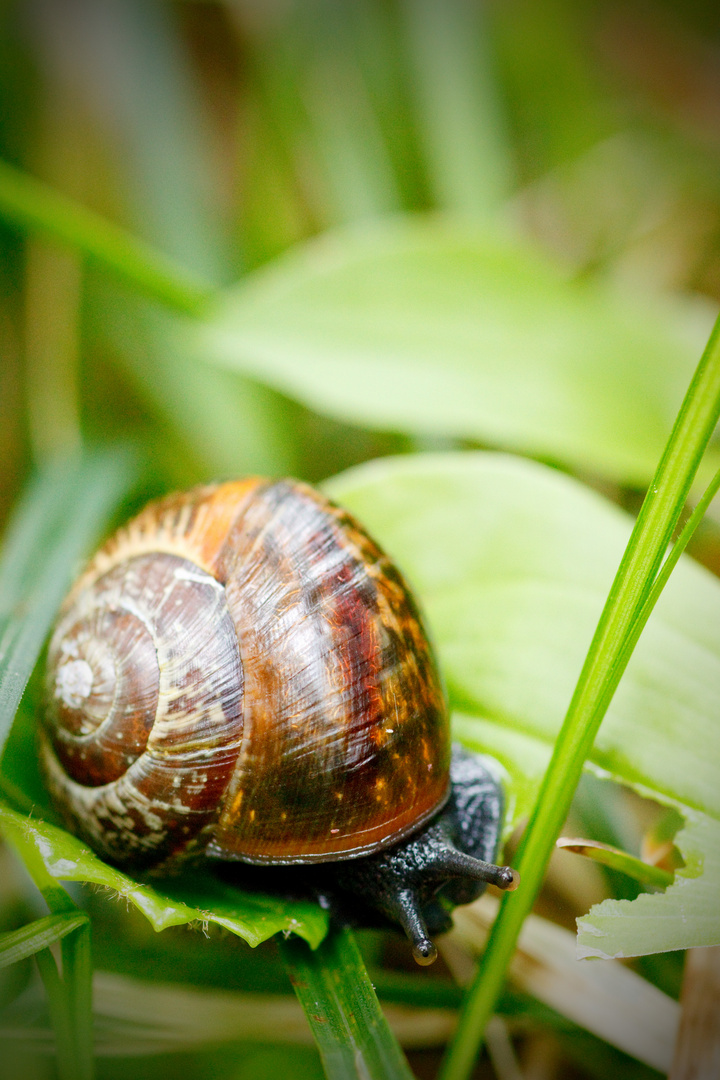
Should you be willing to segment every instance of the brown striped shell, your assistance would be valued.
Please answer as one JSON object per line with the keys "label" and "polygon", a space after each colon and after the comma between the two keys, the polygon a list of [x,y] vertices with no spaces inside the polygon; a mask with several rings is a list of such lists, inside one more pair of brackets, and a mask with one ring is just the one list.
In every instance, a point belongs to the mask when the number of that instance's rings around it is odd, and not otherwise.
{"label": "brown striped shell", "polygon": [[355,857],[384,848],[419,828],[447,800],[450,756],[448,720],[435,663],[417,608],[397,568],[351,517],[303,483],[254,479],[198,489],[151,504],[99,551],[66,600],[49,648],[46,715],[40,753],[52,795],[71,829],[116,863],[169,864],[196,852],[260,863],[314,862]]}

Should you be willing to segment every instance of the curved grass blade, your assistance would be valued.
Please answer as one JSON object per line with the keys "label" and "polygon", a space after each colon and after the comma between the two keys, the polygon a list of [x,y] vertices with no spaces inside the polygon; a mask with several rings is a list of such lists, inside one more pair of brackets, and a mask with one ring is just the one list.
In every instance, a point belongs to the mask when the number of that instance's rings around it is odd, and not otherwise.
{"label": "curved grass blade", "polygon": [[622,872],[638,882],[657,888],[665,888],[672,884],[674,876],[671,872],[652,865],[613,846],[593,840],[577,839],[562,837],[555,842],[557,847],[590,859],[600,864]]}
{"label": "curved grass blade", "polygon": [[118,451],[98,453],[49,468],[39,476],[21,504],[9,528],[0,570],[0,755],[21,697],[55,613],[69,584],[77,562],[96,537],[116,503],[135,481],[137,470],[135,455]]}
{"label": "curved grass blade", "polygon": [[281,949],[291,981],[313,1032],[329,1080],[411,1080],[412,1074],[405,1058],[382,1012],[354,937],[347,927],[333,929],[314,953],[300,939],[293,937],[281,943]]}
{"label": "curved grass blade", "polygon": [[55,942],[60,940],[88,921],[88,916],[81,912],[74,914],[68,912],[43,917],[28,924],[17,930],[0,934],[0,968],[16,963],[45,949]]}
{"label": "curved grass blade", "polygon": [[143,241],[45,184],[0,160],[0,216],[26,229],[48,235],[66,243],[110,269],[147,295],[152,297],[175,309],[196,316],[204,311],[212,298],[213,290],[196,279],[185,269]]}

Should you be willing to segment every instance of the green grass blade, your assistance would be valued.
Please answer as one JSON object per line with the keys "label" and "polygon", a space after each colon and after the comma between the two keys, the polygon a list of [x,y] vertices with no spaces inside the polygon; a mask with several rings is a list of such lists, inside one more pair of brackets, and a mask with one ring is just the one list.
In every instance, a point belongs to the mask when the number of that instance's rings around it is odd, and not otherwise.
{"label": "green grass blade", "polygon": [[636,881],[657,888],[666,888],[673,883],[673,873],[648,863],[614,846],[590,840],[562,838],[557,841],[557,848],[581,855],[609,868],[620,871]]}
{"label": "green grass blade", "polygon": [[55,613],[69,584],[77,563],[95,538],[118,500],[129,488],[136,475],[135,459],[127,452],[115,452],[92,455],[51,469],[39,478],[25,499],[9,529],[7,551],[0,570],[0,753],[3,747],[19,702]]}
{"label": "green grass blade", "polygon": [[60,940],[87,921],[87,917],[82,911],[75,914],[65,913],[46,916],[30,923],[17,930],[0,934],[0,968],[16,963],[48,947],[56,941]]}
{"label": "green grass blade", "polygon": [[63,974],[60,978],[53,955],[46,949],[36,953],[36,960],[45,987],[52,1024],[55,1032],[58,1072],[61,1080],[92,1080],[94,1073],[94,1051],[92,1025],[92,963],[90,947],[90,926],[84,913],[80,912],[64,889],[49,873],[36,846],[24,832],[7,831],[6,838],[15,849],[51,911],[52,917],[81,918],[77,931],[63,938],[61,945]]}
{"label": "green grass blade", "polygon": [[441,1072],[442,1080],[464,1080],[471,1072],[487,1024],[495,1007],[523,922],[539,893],[554,843],[568,811],[584,763],[611,698],[608,681],[615,687],[630,655],[626,645],[643,616],[669,542],[680,517],[700,461],[720,415],[720,318],[715,326],[689,388],[651,486],[642,507],[599,622],[516,860],[523,886],[505,899],[460,1019],[458,1030]]}
{"label": "green grass blade", "polygon": [[301,7],[303,31],[311,45],[306,61],[307,71],[299,71],[299,87],[307,109],[310,134],[328,186],[330,209],[336,223],[358,221],[397,211],[402,207],[396,178],[375,110],[358,59],[357,42],[359,28],[355,18],[361,13],[354,5],[339,5],[327,0],[316,0]]}
{"label": "green grass blade", "polygon": [[64,938],[61,945],[63,968],[63,977],[68,997],[68,1004],[75,1056],[75,1080],[92,1080],[94,1073],[93,1022],[92,999],[92,978],[93,974],[91,944],[91,927],[88,921],[76,933]]}
{"label": "green grass blade", "polygon": [[488,37],[480,5],[464,0],[449,0],[439,5],[434,0],[406,0],[402,6],[414,70],[414,85],[418,102],[417,114],[433,189],[439,206],[462,214],[491,215],[510,194],[513,173],[509,143],[505,132],[490,62]]}
{"label": "green grass blade", "polygon": [[60,515],[67,493],[63,480],[64,465],[48,466],[25,491],[7,528],[2,546],[2,561],[0,565],[0,628],[21,601],[29,583],[34,578],[35,568],[29,556],[38,536],[45,532],[48,520],[53,520]]}
{"label": "green grass blade", "polygon": [[350,929],[332,929],[317,950],[313,951],[302,941],[294,936],[281,943],[281,950],[297,996],[304,1010],[321,1054],[327,1077],[332,1080],[410,1080],[412,1074],[405,1058],[383,1015],[360,953]]}
{"label": "green grass blade", "polygon": [[147,295],[174,309],[193,315],[202,314],[212,298],[212,290],[166,256],[141,240],[45,184],[0,160],[0,216],[24,229],[48,235],[69,245],[108,268]]}
{"label": "green grass blade", "polygon": [[70,1018],[68,998],[64,984],[59,974],[55,960],[51,952],[46,949],[36,954],[36,961],[45,989],[50,1017],[55,1037],[55,1043],[57,1070],[59,1080],[75,1080],[76,1073],[75,1068],[74,1041]]}
{"label": "green grass blade", "polygon": [[603,714],[606,710],[645,625],[673,570],[720,488],[720,471],[718,471],[682,529],[650,587],[646,590],[646,594],[632,626],[627,635],[610,678],[608,678],[604,694],[599,706]]}

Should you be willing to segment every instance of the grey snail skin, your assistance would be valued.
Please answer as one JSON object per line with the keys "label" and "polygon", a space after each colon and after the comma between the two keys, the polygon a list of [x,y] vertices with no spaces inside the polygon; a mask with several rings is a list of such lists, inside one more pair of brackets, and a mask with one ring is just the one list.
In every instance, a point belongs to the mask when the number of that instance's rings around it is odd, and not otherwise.
{"label": "grey snail skin", "polygon": [[430,935],[448,927],[448,907],[474,899],[489,881],[504,890],[518,887],[516,871],[493,864],[501,828],[503,792],[482,759],[451,745],[448,714],[434,657],[415,601],[397,568],[352,517],[302,482],[252,479],[199,488],[152,503],[101,547],[72,589],[61,609],[49,647],[44,715],[40,735],[40,762],[54,803],[69,829],[117,866],[166,872],[199,860],[265,867],[300,865],[317,887],[355,908],[365,906],[404,928],[419,963],[431,963],[436,954]]}

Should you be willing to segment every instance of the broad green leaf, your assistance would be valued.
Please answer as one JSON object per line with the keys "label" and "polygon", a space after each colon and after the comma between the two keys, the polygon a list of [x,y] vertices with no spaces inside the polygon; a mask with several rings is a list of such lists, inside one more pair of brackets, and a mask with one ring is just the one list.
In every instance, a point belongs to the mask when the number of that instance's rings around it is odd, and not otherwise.
{"label": "broad green leaf", "polygon": [[88,921],[87,916],[81,912],[74,914],[55,914],[41,918],[16,930],[0,934],[0,967],[5,967],[31,956],[64,937]]}
{"label": "broad green leaf", "polygon": [[[497,756],[512,777],[510,823],[519,819],[534,798],[602,606],[631,528],[627,516],[569,478],[545,468],[502,455],[477,453],[392,459],[355,469],[325,485],[330,494],[358,515],[397,560],[417,589],[437,643],[459,736],[470,745]],[[715,721],[720,711],[720,585],[709,573],[682,558],[646,629],[597,738],[588,766],[680,811],[687,825],[675,840],[685,862],[668,891],[602,911],[602,929],[596,929],[592,947],[608,956],[720,943],[720,857],[720,732]],[[627,912],[642,913],[645,923],[634,947]]]}
{"label": "broad green leaf", "polygon": [[317,409],[364,426],[475,439],[588,468],[625,482],[644,482],[651,476],[711,323],[708,313],[678,300],[622,296],[598,279],[569,280],[556,265],[521,241],[433,219],[405,219],[369,229],[334,234],[305,245],[226,292],[213,317],[183,332],[183,341],[209,361],[241,370]]}
{"label": "broad green leaf", "polygon": [[0,570],[0,755],[22,694],[55,613],[69,585],[78,561],[91,545],[114,507],[136,478],[137,468],[134,458],[127,451],[96,453],[49,468],[37,478],[8,528]]}
{"label": "broad green leaf", "polygon": [[658,924],[662,926],[662,949],[667,950],[719,944],[718,928],[720,900],[720,825],[717,818],[686,810],[686,826],[674,839],[684,859],[686,866],[675,873],[675,882],[662,894],[643,894],[632,902],[610,899],[592,907],[588,915],[578,920],[578,957],[612,957],[635,956],[657,951]]}
{"label": "broad green leaf", "polygon": [[89,882],[105,887],[140,910],[157,931],[187,923],[218,923],[254,946],[279,932],[293,932],[304,938],[312,947],[317,947],[327,930],[327,913],[314,904],[296,902],[292,903],[268,897],[249,896],[238,890],[225,889],[212,879],[205,883],[200,879],[159,882],[157,888],[138,881],[103,862],[79,840],[61,829],[33,818],[29,819],[0,804],[0,829],[25,861],[41,860],[48,873],[59,881]]}

